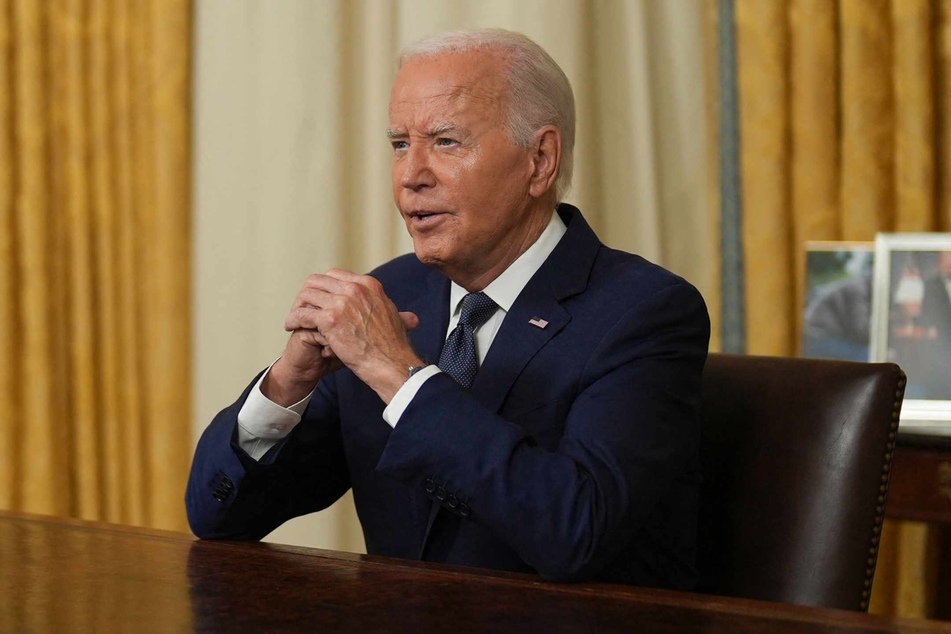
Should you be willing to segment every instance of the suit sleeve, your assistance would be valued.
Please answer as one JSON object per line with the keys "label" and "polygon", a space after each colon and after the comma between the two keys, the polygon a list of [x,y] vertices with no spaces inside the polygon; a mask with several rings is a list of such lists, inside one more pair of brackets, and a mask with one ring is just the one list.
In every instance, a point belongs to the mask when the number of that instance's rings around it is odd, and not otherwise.
{"label": "suit sleeve", "polygon": [[333,375],[321,381],[308,407],[308,425],[297,425],[284,441],[269,450],[258,462],[239,447],[237,436],[237,416],[257,378],[248,387],[235,403],[218,414],[201,436],[197,446],[186,491],[186,507],[189,523],[196,536],[206,539],[260,539],[289,519],[328,507],[349,489],[350,482],[342,445],[334,379]]}
{"label": "suit sleeve", "polygon": [[664,288],[630,308],[604,334],[596,348],[566,357],[564,363],[584,363],[581,382],[567,415],[562,438],[553,452],[541,448],[520,428],[479,405],[472,396],[446,375],[433,376],[421,389],[389,439],[377,469],[412,486],[424,487],[427,480],[435,476],[467,500],[469,519],[489,528],[545,578],[556,580],[584,579],[597,574],[621,549],[677,478],[695,464],[699,441],[700,382],[709,339],[709,319],[701,296],[690,284],[680,283]]}

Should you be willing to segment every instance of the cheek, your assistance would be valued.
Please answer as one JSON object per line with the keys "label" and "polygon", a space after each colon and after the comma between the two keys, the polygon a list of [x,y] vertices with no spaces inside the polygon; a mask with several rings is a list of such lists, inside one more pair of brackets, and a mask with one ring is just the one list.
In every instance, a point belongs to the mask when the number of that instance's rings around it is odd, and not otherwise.
{"label": "cheek", "polygon": [[449,177],[457,186],[459,192],[469,200],[485,202],[492,201],[497,207],[520,197],[527,189],[527,181],[522,177],[523,167],[521,162],[510,160],[501,162],[497,157],[481,158],[463,161],[453,166]]}
{"label": "cheek", "polygon": [[400,183],[401,181],[399,174],[398,167],[394,159],[391,165],[391,182],[393,198],[394,198],[398,205],[400,192],[402,188]]}
{"label": "cheek", "polygon": [[469,197],[478,190],[480,167],[480,162],[470,157],[452,159],[435,162],[434,172],[440,185],[454,194],[464,198]]}

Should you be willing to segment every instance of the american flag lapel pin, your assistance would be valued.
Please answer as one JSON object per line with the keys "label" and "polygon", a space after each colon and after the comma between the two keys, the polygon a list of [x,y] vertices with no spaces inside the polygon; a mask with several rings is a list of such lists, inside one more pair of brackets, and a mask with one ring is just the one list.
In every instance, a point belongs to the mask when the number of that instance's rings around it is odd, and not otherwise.
{"label": "american flag lapel pin", "polygon": [[537,327],[543,329],[548,325],[547,321],[538,317],[533,317],[535,318],[530,319],[528,323]]}

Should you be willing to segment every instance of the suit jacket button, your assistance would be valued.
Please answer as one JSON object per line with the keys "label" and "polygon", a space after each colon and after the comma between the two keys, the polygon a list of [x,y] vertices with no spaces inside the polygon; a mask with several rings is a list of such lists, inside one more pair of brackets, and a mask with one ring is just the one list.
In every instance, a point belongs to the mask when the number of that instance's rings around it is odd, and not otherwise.
{"label": "suit jacket button", "polygon": [[424,484],[425,491],[428,493],[433,493],[436,488],[435,482],[431,478],[427,478]]}
{"label": "suit jacket button", "polygon": [[447,504],[450,509],[456,509],[460,503],[454,494],[450,494],[447,501]]}
{"label": "suit jacket button", "polygon": [[470,508],[466,503],[462,503],[458,510],[459,515],[463,517],[468,517],[470,514]]}
{"label": "suit jacket button", "polygon": [[436,499],[440,501],[444,501],[447,496],[447,492],[445,488],[440,485],[436,490],[435,495]]}

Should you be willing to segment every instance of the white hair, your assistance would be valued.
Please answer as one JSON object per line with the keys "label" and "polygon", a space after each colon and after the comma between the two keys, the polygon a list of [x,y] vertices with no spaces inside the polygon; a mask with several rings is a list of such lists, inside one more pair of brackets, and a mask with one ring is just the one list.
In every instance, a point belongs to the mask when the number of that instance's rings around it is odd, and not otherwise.
{"label": "white hair", "polygon": [[409,45],[401,51],[398,62],[400,68],[413,59],[479,50],[497,51],[503,55],[507,63],[505,71],[507,87],[506,104],[506,120],[509,136],[515,144],[526,148],[531,147],[535,132],[547,125],[554,125],[562,134],[562,154],[560,168],[555,185],[556,197],[560,201],[570,187],[573,168],[573,152],[575,136],[575,106],[571,85],[563,71],[545,50],[525,35],[501,29],[477,30],[439,33]]}

